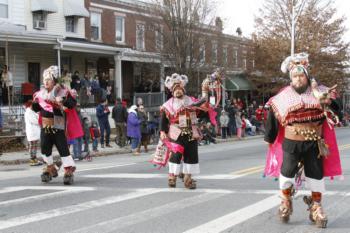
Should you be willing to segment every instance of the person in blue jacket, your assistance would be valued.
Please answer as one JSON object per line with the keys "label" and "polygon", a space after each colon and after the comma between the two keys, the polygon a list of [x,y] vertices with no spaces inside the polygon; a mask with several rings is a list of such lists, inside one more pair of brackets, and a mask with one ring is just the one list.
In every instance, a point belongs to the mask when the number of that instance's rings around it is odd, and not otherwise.
{"label": "person in blue jacket", "polygon": [[[110,144],[110,131],[111,133],[110,125],[108,119],[108,117],[110,113],[110,111],[108,107],[107,101],[106,99],[102,99],[100,104],[96,107],[96,114],[100,128],[101,135],[100,140],[101,144],[101,148],[104,148],[104,143],[106,140],[106,147],[112,147]],[[106,130],[106,134],[105,136],[105,132]]]}
{"label": "person in blue jacket", "polygon": [[135,105],[134,105],[130,107],[128,111],[129,112],[127,122],[127,136],[131,138],[131,148],[134,155],[139,155],[140,151],[139,153],[138,147],[140,143],[141,137],[141,131],[140,127],[141,121],[138,116],[137,110],[137,106]]}

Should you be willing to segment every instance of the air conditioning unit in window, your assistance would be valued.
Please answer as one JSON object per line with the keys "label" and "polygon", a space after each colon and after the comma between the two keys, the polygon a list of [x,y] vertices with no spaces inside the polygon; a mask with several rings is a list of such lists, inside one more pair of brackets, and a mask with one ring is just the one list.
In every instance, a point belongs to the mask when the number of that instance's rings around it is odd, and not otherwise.
{"label": "air conditioning unit in window", "polygon": [[34,28],[37,29],[41,29],[39,30],[46,29],[46,21],[41,20],[38,20],[34,21]]}

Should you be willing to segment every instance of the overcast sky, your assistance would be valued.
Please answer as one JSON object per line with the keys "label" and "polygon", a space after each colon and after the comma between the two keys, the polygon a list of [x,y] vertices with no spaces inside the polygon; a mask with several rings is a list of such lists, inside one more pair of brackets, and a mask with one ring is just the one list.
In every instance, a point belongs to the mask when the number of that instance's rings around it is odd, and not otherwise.
{"label": "overcast sky", "polygon": [[[241,27],[244,36],[249,37],[254,30],[254,15],[257,15],[259,9],[264,1],[262,0],[215,0],[218,4],[216,15],[220,16],[224,22],[224,32],[231,34],[235,34],[237,27]],[[348,30],[343,40],[350,42],[350,30],[349,32],[350,24],[350,0],[334,0],[334,3],[338,11],[338,15],[344,15],[348,18],[345,25],[348,29]]]}

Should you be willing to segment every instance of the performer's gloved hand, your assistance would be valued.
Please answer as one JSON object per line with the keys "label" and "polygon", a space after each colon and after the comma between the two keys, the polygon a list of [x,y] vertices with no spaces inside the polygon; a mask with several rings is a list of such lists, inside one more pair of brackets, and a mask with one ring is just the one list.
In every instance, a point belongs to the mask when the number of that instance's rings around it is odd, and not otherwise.
{"label": "performer's gloved hand", "polygon": [[160,138],[162,141],[168,138],[166,133],[164,131],[160,131]]}

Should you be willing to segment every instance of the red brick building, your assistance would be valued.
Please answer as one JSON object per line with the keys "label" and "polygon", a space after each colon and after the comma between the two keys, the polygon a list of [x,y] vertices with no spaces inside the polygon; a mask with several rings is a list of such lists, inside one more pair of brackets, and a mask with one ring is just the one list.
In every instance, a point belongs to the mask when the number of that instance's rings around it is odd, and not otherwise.
{"label": "red brick building", "polygon": [[[114,48],[112,54],[100,54],[86,61],[86,71],[100,74],[103,72],[110,75],[110,79],[114,81],[117,95],[130,100],[135,96],[135,92],[147,92],[160,93],[161,89],[161,78],[164,78],[164,74],[171,72],[172,68],[163,63],[159,51],[163,45],[161,34],[154,26],[155,22],[161,25],[162,23],[161,17],[151,14],[146,9],[147,4],[140,1],[120,0],[121,1],[112,0],[85,0],[85,5],[90,13],[90,18],[85,18],[85,31],[87,41],[94,44]],[[234,75],[243,73],[254,68],[254,61],[250,60],[251,54],[250,45],[251,41],[243,37],[224,34],[222,32],[222,22],[218,17],[214,26],[205,25],[199,31],[197,51],[200,60],[203,65],[198,69],[196,77],[191,77],[191,92],[198,92],[201,83],[207,74],[212,72],[215,67],[224,67],[227,75],[230,79],[226,83],[229,90],[237,91],[242,89],[246,90],[248,84],[244,83],[244,79],[238,77],[234,77]],[[140,94],[144,98],[149,98],[144,95]],[[154,99],[162,101],[159,97]]]}

